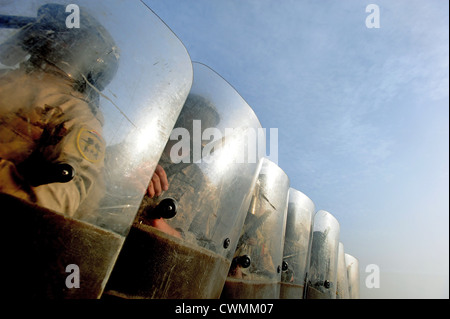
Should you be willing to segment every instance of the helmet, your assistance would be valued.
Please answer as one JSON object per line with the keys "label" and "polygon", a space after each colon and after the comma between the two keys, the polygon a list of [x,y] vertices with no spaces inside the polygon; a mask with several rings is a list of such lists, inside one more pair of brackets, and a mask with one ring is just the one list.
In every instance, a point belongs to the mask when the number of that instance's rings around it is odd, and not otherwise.
{"label": "helmet", "polygon": [[204,97],[200,95],[194,93],[190,93],[187,98],[179,116],[175,125],[174,128],[181,127],[188,129],[192,127],[192,120],[202,120],[202,128],[215,127],[220,121],[220,116],[213,103]]}
{"label": "helmet", "polygon": [[93,86],[100,91],[106,87],[114,76],[118,68],[119,53],[115,43],[111,36],[97,20],[87,13],[80,9],[80,23],[79,28],[67,28],[66,23],[67,14],[65,10],[65,6],[56,4],[45,4],[38,9],[36,21],[25,26],[10,39],[3,44],[1,62],[13,65],[17,63],[11,55],[16,53],[18,48],[30,55],[30,61],[43,61],[55,66],[61,70],[78,84],[78,90],[83,92],[88,84]]}

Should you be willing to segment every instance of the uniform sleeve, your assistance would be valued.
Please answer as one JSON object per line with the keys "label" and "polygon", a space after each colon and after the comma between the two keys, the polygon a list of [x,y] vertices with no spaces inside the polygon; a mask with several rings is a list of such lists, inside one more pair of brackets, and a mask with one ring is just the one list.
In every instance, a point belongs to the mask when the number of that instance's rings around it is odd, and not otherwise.
{"label": "uniform sleeve", "polygon": [[[97,207],[103,188],[103,173],[105,143],[101,135],[102,131],[101,123],[92,112],[88,104],[78,98],[65,96],[60,96],[46,101],[45,106],[60,108],[62,112],[50,119],[46,128],[40,151],[47,162],[54,163],[63,163],[71,165],[75,171],[75,177],[68,183],[52,183],[38,186],[34,188],[37,204],[44,207],[63,213],[70,216],[91,214]],[[78,212],[81,204],[86,212]]]}

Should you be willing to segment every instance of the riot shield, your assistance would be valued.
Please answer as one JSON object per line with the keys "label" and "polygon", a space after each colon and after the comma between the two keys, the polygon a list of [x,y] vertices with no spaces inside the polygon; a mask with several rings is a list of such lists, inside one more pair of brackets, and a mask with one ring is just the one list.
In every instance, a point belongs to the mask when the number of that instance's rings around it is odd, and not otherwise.
{"label": "riot shield", "polygon": [[312,232],[315,209],[315,205],[311,199],[301,192],[290,187],[289,193],[289,197],[283,257],[280,292],[280,299],[303,299],[306,276],[309,267]]}
{"label": "riot shield", "polygon": [[265,142],[258,151],[256,134],[262,127],[253,111],[237,92],[219,75],[203,64],[194,63],[194,80],[192,88],[161,158],[159,163],[166,173],[169,183],[168,189],[156,198],[146,197],[120,254],[104,293],[104,298],[142,298],[165,299],[181,298],[214,299],[220,296],[251,198],[251,191],[254,187],[262,156],[265,151]]}
{"label": "riot shield", "polygon": [[338,222],[335,217],[326,211],[320,210],[315,214],[314,221],[310,266],[307,278],[306,299],[336,299],[336,283],[338,259],[338,252],[340,227]]}
{"label": "riot shield", "polygon": [[[143,2],[114,0],[102,1],[73,0],[69,2],[58,0],[51,1],[1,1],[0,13],[0,203],[7,227],[15,230],[14,242],[7,248],[8,272],[15,280],[7,289],[11,294],[18,289],[20,297],[53,298],[99,298],[139,207],[153,173],[192,84],[192,65],[185,47],[163,22]],[[2,242],[10,242],[8,233]]]}
{"label": "riot shield", "polygon": [[244,226],[241,234],[221,297],[225,299],[279,299],[280,287],[282,263],[282,256],[286,223],[287,207],[290,182],[288,177],[282,169],[273,162],[265,158],[254,190],[253,198],[248,210]]}
{"label": "riot shield", "polygon": [[359,289],[360,283],[359,266],[359,262],[358,259],[351,255],[347,254],[345,254],[345,262],[347,270],[349,290],[349,298],[352,299],[359,299],[360,297],[360,293]]}
{"label": "riot shield", "polygon": [[345,262],[345,252],[343,243],[339,242],[338,253],[338,257],[337,278],[336,299],[349,299],[349,285],[348,281],[347,268]]}

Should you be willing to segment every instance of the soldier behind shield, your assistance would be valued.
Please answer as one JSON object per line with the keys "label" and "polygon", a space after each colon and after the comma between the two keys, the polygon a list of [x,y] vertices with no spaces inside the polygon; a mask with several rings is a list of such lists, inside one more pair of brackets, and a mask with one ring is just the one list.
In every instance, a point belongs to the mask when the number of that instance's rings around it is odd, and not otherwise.
{"label": "soldier behind shield", "polygon": [[[181,159],[180,163],[173,162],[171,157],[172,147],[181,141],[171,139],[167,143],[148,185],[143,185],[143,180],[139,178],[139,169],[146,170],[154,164],[150,161],[142,162],[137,170],[124,177],[123,175],[115,176],[112,170],[106,169],[106,196],[103,201],[108,204],[100,205],[104,208],[95,223],[110,228],[114,223],[109,222],[108,218],[118,219],[118,215],[125,219],[131,214],[135,212],[134,206],[127,204],[133,202],[133,197],[145,195],[143,199],[136,217],[136,222],[143,223],[157,228],[166,233],[179,238],[186,237],[191,230],[189,225],[199,223],[203,225],[214,208],[214,196],[199,198],[198,194],[208,192],[205,176],[194,160],[192,152],[188,152],[185,158]],[[213,127],[219,122],[219,116],[214,106],[201,96],[190,94],[186,101],[174,127],[186,129],[189,134],[189,150],[192,150],[194,141],[193,124],[194,119],[200,121],[202,129]],[[124,164],[121,155],[129,146],[125,142],[106,147],[105,167],[119,167]],[[177,225],[176,229],[168,224],[163,216],[156,216],[155,212],[162,207],[164,199],[171,199],[174,205],[179,202],[181,211],[177,213],[177,221],[171,223]],[[197,207],[200,201],[206,201],[210,210],[201,210],[206,214],[199,214]],[[119,211],[115,213],[113,208]]]}
{"label": "soldier behind shield", "polygon": [[[202,171],[194,161],[193,151],[188,153],[187,158],[183,158],[180,163],[174,163],[171,157],[172,148],[180,141],[170,139],[166,146],[138,213],[137,220],[142,223],[150,225],[179,238],[190,236],[187,234],[205,227],[195,227],[196,224],[214,225],[214,222],[204,222],[214,217],[215,201],[214,195],[208,196],[213,190],[208,190],[208,182]],[[186,101],[174,127],[187,129],[190,137],[190,150],[192,150],[194,141],[193,120],[200,120],[202,130],[214,126],[219,122],[219,115],[214,106],[204,98],[198,95],[190,94]],[[163,218],[152,213],[161,202],[167,198],[173,199],[180,209],[177,213],[176,221],[172,221],[172,227]],[[207,238],[210,231],[207,227],[204,234],[195,234],[197,238]],[[195,207],[202,207],[201,212]],[[203,194],[201,198],[197,194]]]}
{"label": "soldier behind shield", "polygon": [[[240,279],[245,279],[259,276],[269,278],[275,277],[276,271],[276,267],[272,259],[271,253],[269,252],[270,246],[270,238],[264,234],[263,227],[266,221],[272,213],[277,214],[270,209],[264,209],[267,205],[261,203],[261,201],[270,204],[267,198],[263,195],[265,182],[264,179],[265,175],[260,175],[255,188],[255,192],[247,214],[243,230],[236,249],[235,256],[241,256],[237,258],[235,257],[229,271],[229,277]],[[247,255],[248,261],[242,258]]]}
{"label": "soldier behind shield", "polygon": [[0,46],[0,63],[11,68],[0,71],[0,192],[11,195],[70,216],[83,215],[81,206],[88,206],[99,197],[96,193],[102,189],[102,175],[105,146],[102,136],[103,119],[99,107],[99,94],[109,83],[117,72],[119,55],[114,41],[106,30],[91,16],[81,11],[80,28],[68,29],[65,24],[66,15],[64,5],[48,4],[39,8],[37,20],[23,27]]}

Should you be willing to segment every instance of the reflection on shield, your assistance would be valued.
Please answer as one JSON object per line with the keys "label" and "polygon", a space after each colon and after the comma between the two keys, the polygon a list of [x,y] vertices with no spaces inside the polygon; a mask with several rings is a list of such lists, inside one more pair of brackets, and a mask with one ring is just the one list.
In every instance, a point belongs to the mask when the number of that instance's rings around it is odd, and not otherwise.
{"label": "reflection on shield", "polygon": [[316,213],[314,219],[314,223],[309,272],[307,278],[306,299],[336,299],[336,286],[338,258],[339,233],[340,229],[338,221],[328,212],[321,210]]}
{"label": "reflection on shield", "polygon": [[280,299],[303,299],[304,291],[306,277],[309,267],[312,238],[313,219],[315,211],[315,206],[311,199],[301,192],[292,188],[289,191],[289,198],[284,248],[283,255],[283,264],[284,268],[282,274],[282,281],[280,289]]}
{"label": "reflection on shield", "polygon": [[222,294],[222,298],[237,299],[247,298],[254,299],[279,298],[282,266],[282,255],[286,222],[288,194],[289,190],[289,178],[276,164],[265,158],[262,166],[247,214],[245,222]]}
{"label": "reflection on shield", "polygon": [[353,256],[349,254],[345,253],[345,262],[347,270],[348,281],[349,289],[349,298],[352,299],[359,299],[360,297],[360,280],[359,267],[359,263],[358,259]]}
{"label": "reflection on shield", "polygon": [[343,243],[339,242],[338,253],[337,277],[336,283],[337,281],[336,294],[336,299],[349,299],[349,285],[348,278],[347,269],[345,261],[345,252]]}

